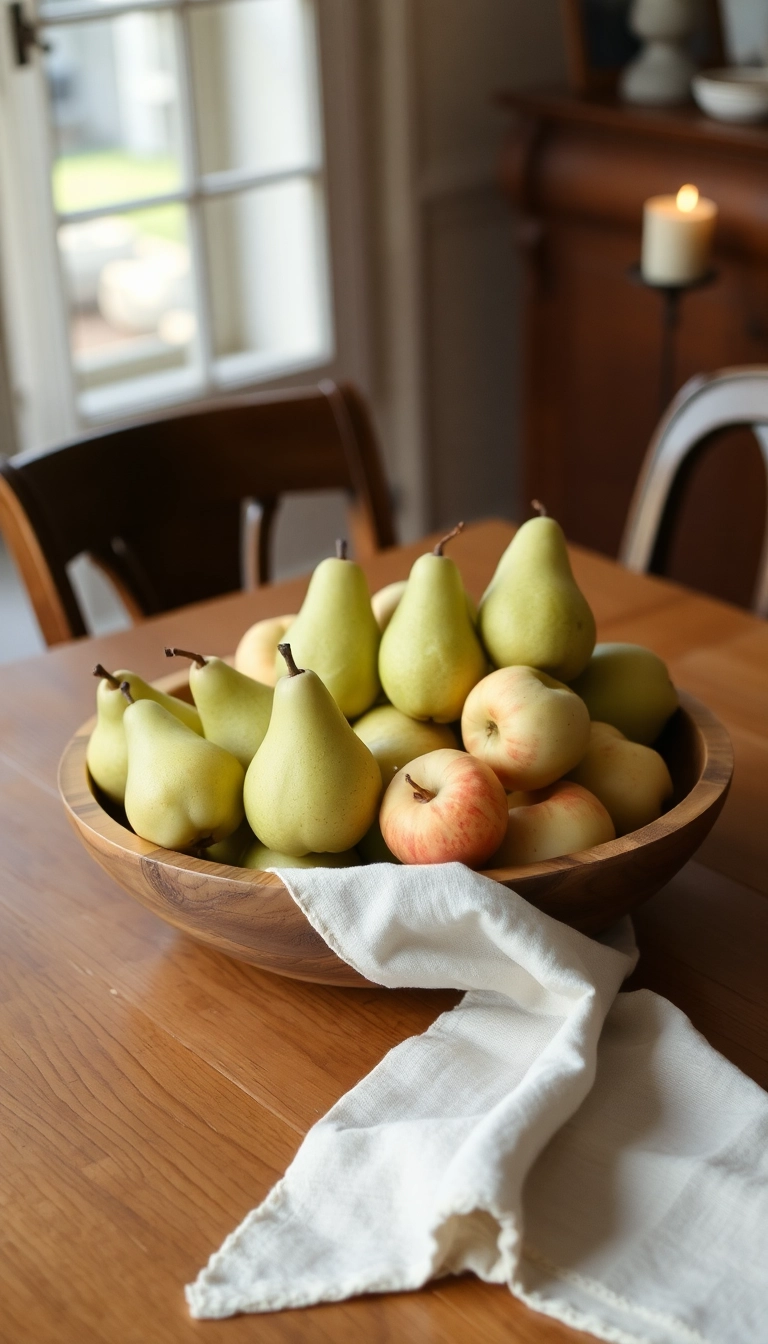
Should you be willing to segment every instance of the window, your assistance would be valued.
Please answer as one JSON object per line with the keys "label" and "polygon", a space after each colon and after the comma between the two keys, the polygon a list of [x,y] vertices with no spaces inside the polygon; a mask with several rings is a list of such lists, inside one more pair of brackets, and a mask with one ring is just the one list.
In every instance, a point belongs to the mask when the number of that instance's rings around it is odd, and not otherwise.
{"label": "window", "polygon": [[329,371],[340,339],[332,314],[350,283],[343,217],[349,218],[349,146],[335,146],[337,162],[348,164],[334,231],[322,121],[336,123],[344,139],[343,118],[322,113],[318,4],[307,0],[44,0],[36,33],[48,49],[28,67],[8,69],[10,129],[0,153],[0,184],[15,187],[3,224],[10,324],[33,384],[35,358],[57,366],[46,397],[58,404],[58,427],[27,428],[26,443],[50,441],[91,422],[117,418],[138,410],[288,376],[301,370]]}

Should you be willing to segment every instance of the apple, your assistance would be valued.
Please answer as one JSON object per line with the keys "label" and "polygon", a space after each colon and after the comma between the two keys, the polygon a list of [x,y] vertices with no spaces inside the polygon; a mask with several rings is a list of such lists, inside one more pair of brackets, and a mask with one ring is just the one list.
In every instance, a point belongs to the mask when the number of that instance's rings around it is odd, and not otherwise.
{"label": "apple", "polygon": [[387,585],[371,596],[371,604],[374,616],[382,632],[385,630],[407,586],[407,580],[400,580]]}
{"label": "apple", "polygon": [[489,766],[464,752],[447,748],[430,752],[415,759],[397,773],[385,792],[380,811],[380,825],[385,844],[396,857],[406,864],[427,864],[457,861],[472,867],[480,866],[499,846],[507,828],[508,814],[507,799],[503,787]]}
{"label": "apple", "polygon": [[664,804],[673,795],[673,784],[667,765],[658,752],[647,746],[629,740],[616,728],[606,723],[592,722],[588,752],[568,777],[591,791],[603,804],[611,816],[618,835],[623,835],[643,827],[659,817]]}
{"label": "apple", "polygon": [[429,721],[419,721],[412,719],[390,704],[375,706],[355,722],[353,728],[377,760],[381,771],[383,787],[387,787],[398,770],[417,757],[438,749],[458,747],[456,735],[450,726]]}
{"label": "apple", "polygon": [[461,721],[462,738],[468,752],[490,765],[507,790],[534,790],[549,785],[575,767],[588,748],[590,726],[589,713],[583,701],[571,689],[542,671],[526,666],[513,666],[499,669],[482,679],[470,692],[466,699]]}
{"label": "apple", "polygon": [[274,686],[276,682],[275,663],[278,645],[295,619],[295,614],[287,614],[282,616],[267,618],[256,623],[248,629],[242,637],[235,652],[234,663],[236,670],[266,685]]}
{"label": "apple", "polygon": [[488,868],[516,867],[540,862],[587,849],[614,839],[615,831],[611,817],[599,799],[581,785],[571,781],[559,781],[542,790],[515,794],[511,801],[517,804],[509,808],[507,833],[501,844],[488,863]]}

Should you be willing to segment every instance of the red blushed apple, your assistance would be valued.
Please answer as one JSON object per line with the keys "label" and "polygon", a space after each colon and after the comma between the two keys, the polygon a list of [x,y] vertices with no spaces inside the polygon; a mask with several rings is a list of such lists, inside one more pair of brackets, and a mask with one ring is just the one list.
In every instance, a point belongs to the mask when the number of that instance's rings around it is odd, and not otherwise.
{"label": "red blushed apple", "polygon": [[451,749],[439,749],[416,758],[397,773],[385,792],[380,811],[380,826],[386,845],[397,858],[408,864],[427,864],[458,861],[475,868],[488,859],[501,843],[508,826],[508,805],[505,791],[493,771],[482,762],[464,752]]}
{"label": "red blushed apple", "polygon": [[515,666],[498,669],[478,682],[466,698],[461,723],[462,739],[467,750],[490,766],[507,790],[535,790],[553,783],[577,765],[588,749],[590,737],[590,719],[585,703],[568,687],[541,671],[527,666]]}
{"label": "red blushed apple", "polygon": [[587,849],[615,838],[614,825],[605,807],[589,790],[571,781],[560,781],[544,789],[528,793],[515,793],[509,797],[509,816],[507,832],[500,846],[488,864],[489,868],[517,867],[539,862]]}

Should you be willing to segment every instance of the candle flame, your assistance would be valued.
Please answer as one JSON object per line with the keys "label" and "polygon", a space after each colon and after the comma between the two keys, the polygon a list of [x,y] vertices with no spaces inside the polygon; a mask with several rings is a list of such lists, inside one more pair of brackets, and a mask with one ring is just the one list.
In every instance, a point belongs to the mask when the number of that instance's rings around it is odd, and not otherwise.
{"label": "candle flame", "polygon": [[699,193],[697,187],[690,184],[686,184],[680,188],[677,194],[676,201],[677,208],[684,213],[689,213],[695,209],[699,199]]}

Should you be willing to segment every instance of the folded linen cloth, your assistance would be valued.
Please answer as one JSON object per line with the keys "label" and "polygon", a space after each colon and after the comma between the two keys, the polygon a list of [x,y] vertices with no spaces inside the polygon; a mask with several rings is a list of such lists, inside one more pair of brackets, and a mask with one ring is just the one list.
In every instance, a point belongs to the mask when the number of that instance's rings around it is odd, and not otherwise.
{"label": "folded linen cloth", "polygon": [[671,1004],[646,990],[615,997],[636,956],[628,921],[601,944],[542,914],[514,893],[456,863],[416,869],[382,865],[343,870],[284,870],[279,874],[311,923],[337,953],[369,979],[387,987],[455,987],[468,991],[455,1009],[440,1016],[427,1032],[396,1047],[308,1133],[286,1175],[226,1241],[186,1292],[192,1316],[202,1318],[303,1306],[364,1293],[417,1289],[433,1277],[470,1270],[486,1281],[505,1284],[530,1307],[617,1344],[764,1344],[768,1291],[768,1096],[714,1051]]}

